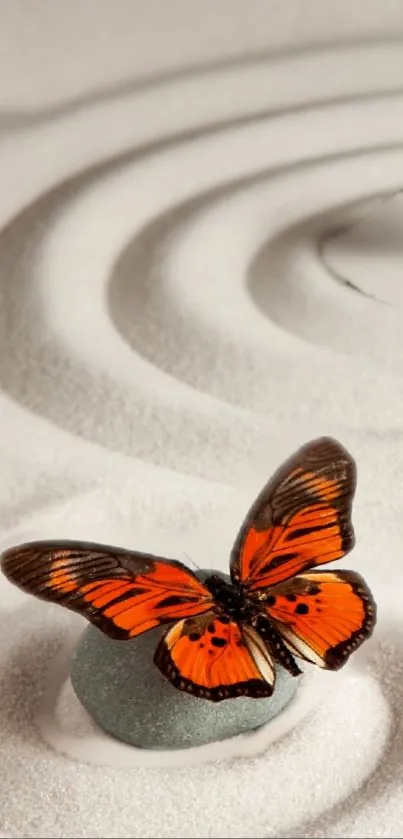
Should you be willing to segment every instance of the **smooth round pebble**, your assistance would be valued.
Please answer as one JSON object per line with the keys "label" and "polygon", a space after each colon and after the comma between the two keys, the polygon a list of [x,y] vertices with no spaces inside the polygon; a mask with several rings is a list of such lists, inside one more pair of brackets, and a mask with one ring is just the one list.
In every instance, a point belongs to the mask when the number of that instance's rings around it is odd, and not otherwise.
{"label": "smooth round pebble", "polygon": [[259,699],[240,697],[216,703],[191,696],[174,688],[153,663],[154,650],[165,629],[158,628],[130,641],[114,641],[90,624],[80,637],[71,665],[71,680],[78,699],[99,726],[116,738],[145,749],[179,749],[193,747],[228,738],[257,728],[277,716],[293,697],[300,680],[292,677],[282,668],[278,666],[276,687],[272,697]]}

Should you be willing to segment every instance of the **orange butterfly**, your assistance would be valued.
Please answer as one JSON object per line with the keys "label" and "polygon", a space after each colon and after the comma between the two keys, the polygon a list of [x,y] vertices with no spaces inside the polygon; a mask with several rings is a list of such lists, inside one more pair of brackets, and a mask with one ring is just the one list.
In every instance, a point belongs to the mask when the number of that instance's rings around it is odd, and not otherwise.
{"label": "orange butterfly", "polygon": [[356,481],[355,461],[339,443],[329,438],[322,438],[305,445],[279,469],[263,489],[248,514],[237,537],[230,558],[230,580],[216,573],[201,579],[179,562],[108,546],[70,541],[29,543],[6,550],[0,564],[7,578],[25,591],[78,612],[113,639],[130,639],[162,624],[173,623],[158,644],[153,661],[176,688],[215,702],[242,695],[253,697],[271,696],[275,682],[275,660],[295,676],[301,673],[293,655],[328,669],[338,669],[372,632],[376,618],[376,606],[366,582],[355,572],[312,570],[315,566],[339,559],[353,548],[355,539],[350,516]]}

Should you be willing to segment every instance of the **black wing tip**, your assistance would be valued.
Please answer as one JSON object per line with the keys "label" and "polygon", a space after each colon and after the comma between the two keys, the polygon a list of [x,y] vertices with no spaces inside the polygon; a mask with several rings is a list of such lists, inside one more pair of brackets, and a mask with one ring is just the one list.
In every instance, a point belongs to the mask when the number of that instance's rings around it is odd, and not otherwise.
{"label": "black wing tip", "polygon": [[124,553],[126,549],[112,546],[90,541],[69,539],[45,539],[41,540],[34,540],[22,543],[11,547],[5,550],[2,555],[10,553],[21,553],[32,550],[76,549],[97,550],[113,550],[120,551]]}
{"label": "black wing tip", "polygon": [[333,451],[352,460],[353,459],[350,453],[344,445],[336,438],[329,435],[323,435],[308,441],[302,445],[299,451],[303,450],[317,452],[323,449],[323,453]]}
{"label": "black wing tip", "polygon": [[0,556],[0,568],[5,577],[16,585],[24,588],[21,576],[21,571],[23,571],[22,577],[25,577],[26,573],[38,567],[39,559],[45,564],[49,562],[50,556],[55,549],[60,548],[66,548],[84,543],[62,541],[58,542],[50,540],[35,540],[11,546],[3,551]]}
{"label": "black wing tip", "polygon": [[324,459],[334,458],[335,462],[345,462],[352,470],[355,474],[356,468],[356,462],[350,451],[337,439],[330,436],[325,435],[306,442],[290,457],[301,458],[301,456],[310,457],[316,457],[323,456]]}
{"label": "black wing tip", "polygon": [[14,571],[17,570],[21,562],[26,556],[28,545],[23,545],[11,547],[3,551],[0,556],[0,568],[5,577],[13,582],[14,582],[13,575]]}
{"label": "black wing tip", "polygon": [[[355,536],[351,519],[353,502],[357,485],[357,468],[356,463],[350,452],[335,438],[328,436],[324,436],[315,439],[302,446],[290,459],[284,466],[294,465],[304,460],[313,460],[319,472],[322,468],[327,471],[333,464],[332,477],[338,481],[342,481],[342,492],[335,503],[341,514],[340,521],[343,553],[351,552],[355,545]],[[283,471],[283,467],[279,467],[279,474]],[[321,460],[324,460],[321,468]]]}
{"label": "black wing tip", "polygon": [[138,569],[132,564],[142,562],[145,568],[155,562],[162,562],[186,571],[189,575],[200,582],[196,573],[178,560],[159,556],[155,554],[137,551],[121,547],[91,541],[67,539],[46,539],[31,541],[10,547],[0,555],[0,566],[2,570],[12,563],[16,565],[18,560],[24,560],[31,553],[36,557],[41,555],[45,559],[58,550],[99,554],[104,554],[108,557],[118,559],[127,571],[134,572]]}

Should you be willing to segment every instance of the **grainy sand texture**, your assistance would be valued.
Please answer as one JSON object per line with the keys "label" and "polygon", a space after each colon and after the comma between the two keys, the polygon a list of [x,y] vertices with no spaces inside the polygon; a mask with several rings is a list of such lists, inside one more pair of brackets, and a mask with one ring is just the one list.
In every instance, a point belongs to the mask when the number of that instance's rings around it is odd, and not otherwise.
{"label": "grainy sand texture", "polygon": [[87,719],[68,682],[69,651],[83,625],[55,607],[28,598],[0,580],[0,829],[6,837],[213,837],[402,837],[403,533],[403,337],[403,6],[395,0],[269,0],[69,0],[3,0],[0,13],[0,547],[31,538],[80,538],[114,543],[226,570],[230,546],[248,505],[270,472],[300,444],[325,433],[335,436],[354,454],[359,471],[354,513],[357,547],[341,566],[357,569],[368,581],[379,604],[379,619],[374,636],[340,674],[315,674],[281,718],[250,737],[181,754],[140,752],[108,738]]}

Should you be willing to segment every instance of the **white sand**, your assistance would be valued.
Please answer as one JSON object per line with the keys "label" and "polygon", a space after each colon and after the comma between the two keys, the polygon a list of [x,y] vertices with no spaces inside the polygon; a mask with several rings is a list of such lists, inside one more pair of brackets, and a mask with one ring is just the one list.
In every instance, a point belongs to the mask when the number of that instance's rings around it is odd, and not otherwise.
{"label": "white sand", "polygon": [[403,837],[402,720],[403,641],[401,556],[403,531],[403,342],[401,338],[403,197],[379,204],[373,200],[403,187],[403,7],[397,2],[254,0],[128,0],[54,4],[46,0],[5,0],[0,9],[0,128],[0,431],[0,546],[29,538],[63,537],[108,540],[225,568],[232,539],[252,495],[274,466],[302,442],[324,432],[334,434],[354,452],[360,473],[354,516],[358,546],[345,564],[364,572],[380,604],[376,636],[318,698],[286,717],[279,729],[240,741],[197,755],[151,758],[112,744],[88,722],[57,669],[70,632],[65,613],[29,600],[0,580],[0,828],[6,836],[219,837]]}

